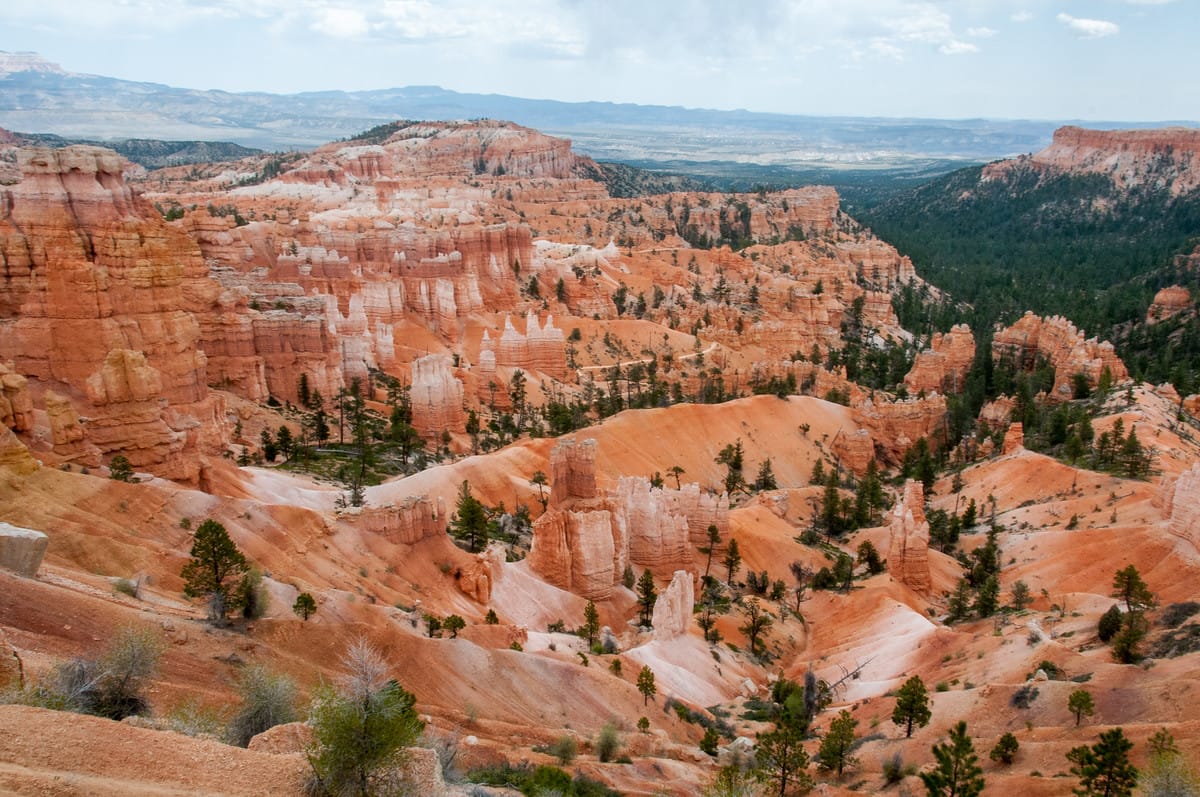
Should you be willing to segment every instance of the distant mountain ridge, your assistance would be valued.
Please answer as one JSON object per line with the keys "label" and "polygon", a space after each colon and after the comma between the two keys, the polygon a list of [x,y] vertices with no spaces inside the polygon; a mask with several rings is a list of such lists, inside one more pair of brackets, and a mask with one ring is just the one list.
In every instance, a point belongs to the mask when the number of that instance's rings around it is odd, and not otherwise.
{"label": "distant mountain ridge", "polygon": [[0,129],[0,142],[9,143],[25,146],[47,146],[55,148],[79,144],[88,144],[106,147],[115,151],[132,162],[149,169],[192,164],[236,160],[258,154],[262,154],[262,150],[245,147],[227,142],[209,141],[167,141],[145,138],[109,140],[83,139],[71,139],[52,134],[38,133],[34,134],[4,131]]}
{"label": "distant mountain ridge", "polygon": [[310,148],[397,119],[435,120],[485,118],[503,119],[572,139],[579,151],[601,160],[653,162],[732,162],[768,166],[890,167],[923,158],[975,163],[1035,150],[1047,145],[1056,121],[942,120],[824,117],[595,102],[568,102],[457,92],[434,86],[415,86],[367,91],[323,91],[285,95],[185,89],[159,84],[72,73],[32,53],[0,53],[0,126],[15,130],[51,133],[75,139],[152,138],[167,140],[219,140],[265,149]]}

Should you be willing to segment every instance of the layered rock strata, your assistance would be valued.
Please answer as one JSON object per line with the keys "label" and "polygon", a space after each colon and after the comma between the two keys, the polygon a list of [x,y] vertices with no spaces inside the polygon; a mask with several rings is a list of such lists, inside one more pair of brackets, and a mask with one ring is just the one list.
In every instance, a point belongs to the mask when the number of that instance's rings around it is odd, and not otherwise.
{"label": "layered rock strata", "polygon": [[1128,378],[1126,367],[1117,355],[1112,343],[1094,338],[1085,339],[1083,332],[1067,319],[1057,316],[1043,318],[1028,312],[1012,326],[996,333],[993,342],[993,358],[999,361],[1006,357],[1012,357],[1020,367],[1031,368],[1040,354],[1055,368],[1055,383],[1051,393],[1052,397],[1059,400],[1069,400],[1073,394],[1073,381],[1076,374],[1083,374],[1091,387],[1095,388],[1106,371],[1114,383]]}
{"label": "layered rock strata", "polygon": [[686,634],[692,620],[694,604],[694,576],[686,570],[675,571],[669,584],[657,597],[652,614],[652,623],[655,639],[662,640],[669,640]]}
{"label": "layered rock strata", "polygon": [[905,377],[905,385],[911,393],[931,392],[956,393],[962,389],[967,374],[974,359],[976,346],[973,335],[965,323],[953,327],[946,334],[936,333],[933,337],[929,348],[917,354],[913,366]]}
{"label": "layered rock strata", "polygon": [[920,482],[909,480],[905,485],[903,495],[891,512],[889,523],[889,536],[890,544],[887,559],[889,572],[895,580],[922,594],[927,594],[932,586],[928,554],[929,542],[929,526],[924,514],[924,494]]}

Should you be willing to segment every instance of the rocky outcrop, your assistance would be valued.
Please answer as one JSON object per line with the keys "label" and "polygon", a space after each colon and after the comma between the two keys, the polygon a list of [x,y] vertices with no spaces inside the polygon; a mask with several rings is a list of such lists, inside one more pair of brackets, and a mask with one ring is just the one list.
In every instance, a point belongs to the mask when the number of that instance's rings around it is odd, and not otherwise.
{"label": "rocky outcrop", "polygon": [[1152,181],[1166,185],[1174,196],[1200,188],[1200,131],[1190,128],[1174,127],[1140,130],[1099,130],[1065,126],[1055,131],[1050,145],[1028,159],[1035,166],[1080,174],[1099,174],[1109,177],[1118,187],[1131,188]]}
{"label": "rocky outcrop", "polygon": [[[93,399],[93,442],[108,454],[123,453],[134,465],[171,478],[195,480],[199,474],[199,451],[219,435],[220,413],[207,393],[205,356],[198,346],[199,328],[193,312],[208,307],[220,289],[209,278],[198,248],[186,235],[166,225],[152,206],[133,193],[121,175],[125,163],[113,152],[99,148],[78,146],[59,149],[29,148],[17,152],[23,179],[0,195],[0,255],[8,276],[0,293],[0,357],[11,359],[18,374],[65,385]],[[143,394],[134,408],[122,395],[94,391],[95,381],[117,376],[110,358],[114,352],[136,352],[154,373],[155,396]],[[148,424],[169,426],[170,433],[147,434]],[[120,429],[132,425],[130,436]]]}
{"label": "rocky outcrop", "polygon": [[87,438],[86,431],[72,402],[66,397],[52,390],[47,390],[44,396],[45,408],[50,427],[54,454],[64,462],[75,462],[90,467],[95,467],[101,465],[101,453],[98,447]]}
{"label": "rocky outcrop", "polygon": [[1009,423],[1016,405],[1016,400],[1008,396],[1000,396],[982,406],[978,420],[982,424],[993,430],[997,430]]}
{"label": "rocky outcrop", "polygon": [[927,594],[932,586],[928,554],[929,542],[929,526],[924,514],[924,494],[920,482],[910,480],[905,484],[903,496],[890,513],[889,526],[889,536],[890,544],[887,559],[889,572],[895,580],[922,594]]}
{"label": "rocky outcrop", "polygon": [[1024,440],[1023,429],[1023,424],[1018,421],[1009,425],[1004,437],[1001,449],[1001,454],[1006,455],[1014,453],[1023,449]]}
{"label": "rocky outcrop", "polygon": [[0,521],[0,567],[26,577],[36,577],[50,539],[41,532],[14,526]]}
{"label": "rocky outcrop", "polygon": [[413,361],[410,395],[412,404],[412,424],[420,436],[427,441],[440,441],[443,430],[460,434],[465,433],[466,415],[463,404],[464,392],[462,382],[453,375],[451,358],[444,355],[431,354]]}
{"label": "rocky outcrop", "polygon": [[1189,543],[1196,551],[1200,553],[1200,463],[1194,463],[1190,469],[1184,472],[1171,484],[1164,484],[1164,509],[1168,519],[1168,531],[1173,535]]}
{"label": "rocky outcrop", "polygon": [[[693,571],[692,534],[688,518],[680,509],[681,503],[691,504],[697,518],[728,527],[728,499],[702,500],[697,492],[669,491],[652,487],[646,477],[622,477],[615,491],[604,497],[598,495],[595,474],[596,442],[565,439],[551,451],[551,487],[548,509],[533,523],[533,538],[528,560],[531,569],[548,582],[592,600],[606,600],[627,567],[646,568],[664,578],[678,569]],[[706,540],[707,522],[700,532]]]}
{"label": "rocky outcrop", "polygon": [[877,453],[884,461],[895,464],[901,461],[905,452],[919,439],[923,437],[933,442],[943,432],[946,413],[946,399],[939,394],[916,399],[875,403],[869,400],[855,407],[854,416],[859,426],[868,430],[875,443]]}
{"label": "rocky outcrop", "polygon": [[0,363],[0,423],[17,432],[26,432],[32,430],[34,421],[33,404],[26,378],[13,370],[12,364]]}
{"label": "rocky outcrop", "polygon": [[859,429],[851,432],[839,430],[831,444],[831,450],[840,466],[847,468],[855,474],[861,476],[865,474],[870,464],[875,458],[875,444],[868,429]]}
{"label": "rocky outcrop", "polygon": [[550,506],[563,506],[577,501],[596,498],[598,494],[596,480],[596,461],[597,445],[594,440],[577,441],[570,437],[559,442],[551,452],[550,463],[551,489]]}
{"label": "rocky outcrop", "polygon": [[456,583],[460,591],[480,604],[487,604],[490,600],[494,582],[499,577],[505,561],[505,552],[503,546],[494,545],[477,555],[466,565],[456,572]]}
{"label": "rocky outcrop", "polygon": [[444,499],[434,499],[423,495],[407,497],[399,506],[391,505],[365,507],[339,515],[339,521],[383,537],[392,543],[410,545],[446,534],[447,516]]}
{"label": "rocky outcrop", "polygon": [[727,493],[715,493],[702,490],[697,482],[681,485],[678,490],[664,489],[663,494],[672,504],[673,512],[686,518],[691,541],[693,545],[708,546],[708,528],[715,525],[723,541],[729,538],[729,497]]}
{"label": "rocky outcrop", "polygon": [[639,569],[648,568],[657,575],[663,577],[680,569],[693,570],[692,546],[687,517],[675,513],[675,504],[662,489],[652,487],[646,477],[628,476],[619,479],[615,493],[611,497],[614,519],[617,525],[615,537],[618,542],[614,570],[618,575],[623,572],[626,560]]}
{"label": "rocky outcrop", "polygon": [[1191,308],[1192,303],[1190,293],[1186,287],[1174,285],[1162,289],[1157,292],[1148,310],[1146,320],[1147,324],[1153,324],[1184,312]]}
{"label": "rocky outcrop", "polygon": [[683,570],[679,570],[674,573],[669,586],[659,594],[655,602],[652,615],[652,623],[655,640],[669,640],[686,634],[693,616],[694,600],[694,587],[693,574]]}
{"label": "rocky outcrop", "polygon": [[0,468],[14,475],[26,475],[34,472],[39,468],[39,464],[24,445],[8,427],[0,425]]}
{"label": "rocky outcrop", "polygon": [[938,333],[934,334],[929,348],[917,354],[912,368],[903,380],[909,392],[915,394],[923,392],[958,393],[962,388],[975,355],[975,340],[967,324],[953,326],[946,334]]}
{"label": "rocky outcrop", "polygon": [[530,312],[526,319],[525,334],[521,334],[513,326],[510,318],[506,317],[503,331],[497,344],[486,333],[481,344],[481,365],[487,352],[493,355],[488,361],[493,373],[495,366],[518,368],[527,371],[541,373],[560,381],[566,378],[567,372],[565,345],[565,337],[562,331],[554,326],[552,316],[548,315],[544,326],[540,325],[536,313]]}
{"label": "rocky outcrop", "polygon": [[613,537],[614,522],[610,512],[604,509],[571,511],[554,506],[537,518],[533,525],[533,539],[527,560],[531,569],[549,583],[591,600],[607,600],[611,595],[615,581],[620,575],[620,571],[614,572],[614,564],[618,550]]}
{"label": "rocky outcrop", "polygon": [[1073,394],[1073,381],[1076,374],[1083,374],[1094,389],[1106,370],[1114,383],[1128,378],[1128,372],[1110,342],[1089,339],[1068,320],[1058,316],[1043,318],[1028,312],[1010,327],[996,333],[993,342],[993,358],[998,361],[1011,356],[1019,367],[1032,368],[1038,356],[1044,357],[1055,369],[1055,383],[1050,396],[1058,400],[1069,400]]}
{"label": "rocky outcrop", "polygon": [[10,644],[4,632],[0,629],[0,694],[10,689],[20,689],[24,683],[23,664],[15,649]]}

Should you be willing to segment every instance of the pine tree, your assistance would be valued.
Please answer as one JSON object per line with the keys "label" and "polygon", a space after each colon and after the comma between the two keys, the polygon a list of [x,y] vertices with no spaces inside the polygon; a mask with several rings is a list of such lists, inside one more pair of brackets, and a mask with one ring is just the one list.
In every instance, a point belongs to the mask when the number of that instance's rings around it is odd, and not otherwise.
{"label": "pine tree", "polygon": [[1078,727],[1083,716],[1091,717],[1094,713],[1094,702],[1089,692],[1083,689],[1078,689],[1070,693],[1068,700],[1068,710],[1075,715],[1076,725]]}
{"label": "pine tree", "polygon": [[581,629],[582,634],[587,641],[589,648],[595,644],[597,636],[600,630],[600,624],[598,612],[593,601],[588,601],[585,607],[584,614],[584,624]]}
{"label": "pine tree", "polygon": [[643,666],[638,675],[636,684],[638,690],[643,696],[645,704],[656,695],[657,691],[654,674],[649,666]]}
{"label": "pine tree", "polygon": [[931,713],[928,696],[925,685],[919,676],[914,675],[903,684],[897,694],[897,702],[892,715],[892,723],[906,728],[906,738],[910,738],[915,724],[923,728],[931,720]]}
{"label": "pine tree", "polygon": [[957,583],[955,591],[951,596],[949,603],[947,621],[951,623],[965,619],[970,615],[971,603],[971,594],[970,585],[966,578],[961,578]]}
{"label": "pine tree", "polygon": [[809,722],[798,704],[803,702],[789,698],[772,731],[758,734],[755,752],[759,764],[767,774],[780,797],[807,790],[813,783],[807,772],[810,758],[802,746]]}
{"label": "pine tree", "polygon": [[935,770],[920,773],[920,777],[927,789],[930,797],[975,797],[982,792],[985,784],[982,768],[978,764],[972,741],[966,732],[966,722],[960,721],[951,729],[948,743],[933,745],[932,751],[937,761]]}
{"label": "pine tree", "polygon": [[1072,749],[1067,755],[1067,759],[1076,766],[1071,767],[1071,773],[1080,779],[1080,785],[1072,792],[1079,797],[1129,797],[1137,784],[1138,770],[1129,762],[1128,753],[1134,745],[1124,736],[1121,727],[1101,734],[1097,743],[1091,747],[1081,746]]}
{"label": "pine tree", "polygon": [[778,487],[777,481],[773,472],[770,458],[767,458],[760,464],[754,484],[754,489],[760,491],[776,490]]}
{"label": "pine tree", "polygon": [[1154,608],[1157,604],[1156,598],[1142,578],[1134,565],[1130,564],[1125,568],[1116,572],[1114,576],[1112,597],[1125,601],[1128,613],[1150,609]]}
{"label": "pine tree", "polygon": [[231,539],[223,525],[213,519],[206,519],[197,529],[194,537],[189,560],[182,569],[181,575],[185,582],[184,593],[189,598],[210,596],[210,618],[219,622],[223,621],[228,610],[234,608],[230,590],[235,580],[247,571],[248,565],[247,560]]}
{"label": "pine tree", "polygon": [[857,764],[857,759],[851,756],[856,737],[855,730],[857,723],[848,710],[842,710],[837,717],[831,721],[829,729],[822,741],[818,753],[819,761],[818,768],[824,771],[835,770],[839,781],[844,769]]}
{"label": "pine tree", "polygon": [[727,582],[732,588],[734,577],[741,565],[742,560],[736,539],[731,538],[729,542],[723,562],[727,572]]}
{"label": "pine tree", "polygon": [[721,540],[719,529],[715,524],[710,524],[707,529],[707,538],[708,546],[701,551],[706,554],[706,567],[704,573],[704,577],[708,577],[710,569],[713,554],[717,546]]}
{"label": "pine tree", "polygon": [[1019,749],[1019,743],[1015,735],[1010,732],[1006,732],[1000,738],[989,754],[991,760],[1007,765],[1013,762]]}
{"label": "pine tree", "polygon": [[762,634],[773,622],[771,617],[761,606],[758,600],[751,598],[745,602],[744,606],[747,616],[747,622],[737,630],[746,635],[749,649],[752,655],[759,655],[762,651],[763,645],[760,638]]}
{"label": "pine tree", "polygon": [[641,625],[650,626],[654,606],[657,599],[657,593],[655,587],[654,576],[647,567],[637,582],[637,589],[639,609],[639,617]]}
{"label": "pine tree", "polygon": [[451,523],[451,527],[456,537],[467,540],[470,552],[476,552],[487,545],[488,537],[488,521],[483,504],[472,495],[469,482],[464,480],[461,485],[456,505],[456,514]]}
{"label": "pine tree", "polygon": [[292,608],[293,612],[299,616],[305,621],[316,611],[316,603],[314,598],[309,592],[301,592],[294,603]]}

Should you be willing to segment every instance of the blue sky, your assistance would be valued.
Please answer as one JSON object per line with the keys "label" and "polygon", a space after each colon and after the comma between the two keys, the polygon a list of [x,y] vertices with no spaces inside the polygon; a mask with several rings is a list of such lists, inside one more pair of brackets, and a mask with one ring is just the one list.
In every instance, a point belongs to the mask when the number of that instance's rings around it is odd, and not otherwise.
{"label": "blue sky", "polygon": [[73,71],[207,89],[286,92],[434,84],[454,90],[567,100],[602,100],[821,115],[1027,118],[1148,121],[1200,119],[1200,3],[1196,0],[530,0],[216,0],[5,0],[0,5],[0,51],[35,51]]}

